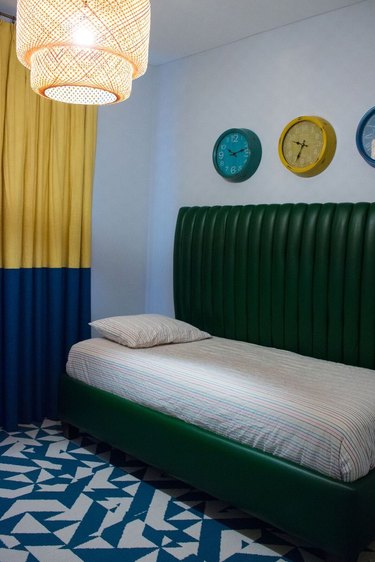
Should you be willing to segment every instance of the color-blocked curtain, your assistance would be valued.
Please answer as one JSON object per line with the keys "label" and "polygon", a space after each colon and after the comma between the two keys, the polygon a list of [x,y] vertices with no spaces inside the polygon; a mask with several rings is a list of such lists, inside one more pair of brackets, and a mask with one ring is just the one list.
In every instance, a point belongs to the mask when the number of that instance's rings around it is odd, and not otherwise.
{"label": "color-blocked curtain", "polygon": [[56,416],[59,378],[64,371],[68,350],[75,341],[89,337],[90,297],[91,208],[97,113],[95,108],[51,102],[33,93],[29,83],[29,72],[18,62],[15,52],[15,25],[0,21],[0,312],[0,426],[13,431],[19,423],[26,423]]}

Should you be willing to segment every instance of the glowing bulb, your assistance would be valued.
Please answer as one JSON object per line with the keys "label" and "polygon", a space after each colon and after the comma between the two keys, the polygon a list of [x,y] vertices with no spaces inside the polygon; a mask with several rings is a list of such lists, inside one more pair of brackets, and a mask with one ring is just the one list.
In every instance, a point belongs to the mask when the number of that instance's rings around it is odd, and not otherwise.
{"label": "glowing bulb", "polygon": [[93,32],[85,26],[81,24],[75,30],[73,34],[73,39],[75,44],[82,45],[93,45],[95,41],[95,36]]}

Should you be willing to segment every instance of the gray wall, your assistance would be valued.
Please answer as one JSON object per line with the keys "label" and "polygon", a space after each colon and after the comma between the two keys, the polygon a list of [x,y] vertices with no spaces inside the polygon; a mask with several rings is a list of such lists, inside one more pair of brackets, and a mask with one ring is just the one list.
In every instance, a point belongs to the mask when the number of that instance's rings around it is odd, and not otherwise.
{"label": "gray wall", "polygon": [[[172,265],[173,231],[178,208],[183,205],[239,204],[269,202],[306,202],[375,200],[375,171],[358,154],[355,143],[356,127],[362,115],[375,104],[375,74],[373,70],[375,1],[369,1],[352,6],[171,63],[150,69],[145,77],[135,82],[132,98],[117,107],[101,109],[94,194],[93,243],[94,251],[93,274],[93,317],[149,311],[173,314],[172,289]],[[287,171],[280,163],[277,150],[278,139],[284,126],[295,117],[309,114],[323,116],[334,126],[337,137],[337,151],[331,165],[321,174],[313,178],[300,178]],[[233,185],[219,177],[212,166],[212,147],[220,133],[230,127],[245,127],[256,131],[262,143],[263,158],[256,174],[245,182]]]}
{"label": "gray wall", "polygon": [[133,93],[127,101],[112,106],[99,108],[98,129],[93,201],[92,268],[92,319],[108,316],[144,312],[146,293],[147,253],[149,230],[150,175],[152,171],[152,145],[151,138],[153,130],[155,68],[150,67],[147,74],[133,83]]}

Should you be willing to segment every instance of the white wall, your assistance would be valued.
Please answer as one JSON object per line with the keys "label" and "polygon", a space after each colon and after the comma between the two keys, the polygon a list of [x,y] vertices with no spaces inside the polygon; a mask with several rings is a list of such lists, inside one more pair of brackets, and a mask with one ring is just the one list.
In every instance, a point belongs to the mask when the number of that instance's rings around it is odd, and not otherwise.
{"label": "white wall", "polygon": [[148,214],[150,195],[150,167],[152,143],[151,136],[153,129],[155,68],[149,68],[147,74],[133,82],[133,93],[127,101],[113,106],[100,108],[98,114],[98,131],[93,199],[92,272],[92,319],[111,315],[128,314],[143,312],[145,307],[147,259],[147,244],[149,232]]}
{"label": "white wall", "polygon": [[[173,314],[172,289],[172,259],[174,227],[178,208],[183,205],[239,204],[269,202],[294,202],[375,200],[375,171],[358,154],[355,143],[355,131],[361,116],[375,104],[374,36],[375,1],[369,1],[352,6],[159,67],[150,68],[144,77],[135,82],[132,97],[121,105],[100,109],[97,158],[94,193],[93,244],[93,317],[149,311]],[[337,136],[337,151],[334,159],[325,172],[313,178],[298,178],[283,167],[278,159],[277,144],[283,127],[296,116],[320,114],[334,125]],[[240,184],[231,184],[219,177],[212,166],[212,147],[220,133],[230,127],[245,127],[256,131],[262,143],[263,159],[254,177]]]}
{"label": "white wall", "polygon": [[[373,26],[375,19],[375,1],[369,1],[237,42],[233,44],[162,66],[158,68],[161,93],[158,105],[155,153],[157,158],[157,174],[153,176],[147,297],[147,310],[173,314],[172,291],[172,266],[173,232],[178,208],[183,205],[237,204],[275,202],[310,202],[375,200],[375,169],[366,164],[356,149],[355,132],[361,116],[375,104],[375,72],[373,68],[375,37]],[[287,122],[300,115],[320,115],[332,123],[337,135],[337,154],[328,169],[314,178],[299,178],[285,169],[279,161],[277,146],[280,134]],[[256,131],[262,143],[263,156],[260,166],[253,177],[240,184],[229,183],[219,177],[212,166],[212,147],[220,133],[231,127],[245,127]]]}

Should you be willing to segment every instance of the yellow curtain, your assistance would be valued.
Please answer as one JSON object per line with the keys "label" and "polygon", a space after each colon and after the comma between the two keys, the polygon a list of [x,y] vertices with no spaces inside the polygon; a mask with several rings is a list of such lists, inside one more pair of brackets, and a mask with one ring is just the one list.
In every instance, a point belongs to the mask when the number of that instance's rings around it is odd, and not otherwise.
{"label": "yellow curtain", "polygon": [[14,431],[19,423],[29,423],[58,415],[58,398],[59,378],[64,371],[68,352],[73,343],[90,337],[90,276],[91,208],[97,113],[96,108],[64,104],[43,99],[32,91],[29,84],[29,73],[16,59],[15,25],[0,21],[0,426]]}
{"label": "yellow curtain", "polygon": [[97,107],[71,105],[45,100],[30,90],[29,72],[17,60],[15,46],[15,25],[0,21],[0,161],[1,165],[0,188],[0,267],[6,268],[55,267],[90,267],[91,221],[91,209],[93,170],[96,140]]}

